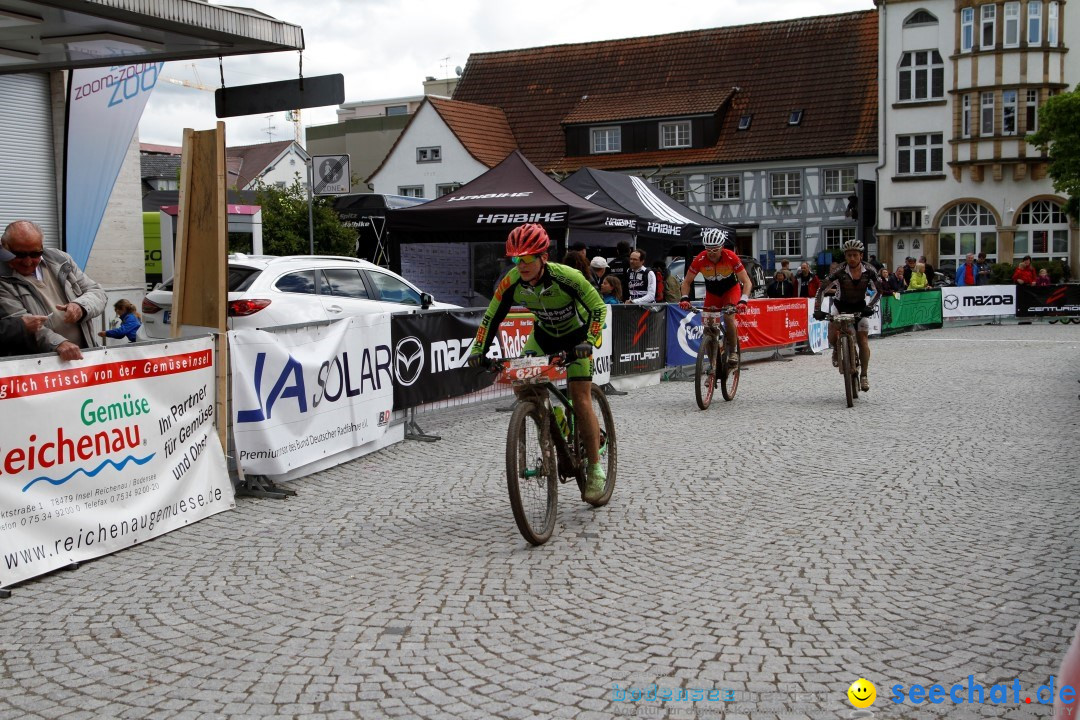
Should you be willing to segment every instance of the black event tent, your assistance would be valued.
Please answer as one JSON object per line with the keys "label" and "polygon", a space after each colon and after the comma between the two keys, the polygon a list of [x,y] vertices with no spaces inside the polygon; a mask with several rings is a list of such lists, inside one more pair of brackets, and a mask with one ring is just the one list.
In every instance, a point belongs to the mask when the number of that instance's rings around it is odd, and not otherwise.
{"label": "black event tent", "polygon": [[553,240],[566,240],[566,230],[583,230],[633,235],[636,222],[634,215],[622,210],[612,210],[591,202],[551,179],[515,150],[500,163],[482,175],[449,194],[415,207],[387,210],[387,216],[392,242],[396,244],[422,242],[471,242],[504,240],[511,228],[524,223],[535,222],[545,226]]}
{"label": "black event tent", "polygon": [[670,244],[693,244],[699,242],[702,228],[715,227],[728,230],[733,245],[735,237],[734,230],[681,204],[640,177],[589,168],[582,168],[564,180],[562,185],[575,193],[611,210],[629,213],[637,217],[637,236],[639,240],[666,241]]}

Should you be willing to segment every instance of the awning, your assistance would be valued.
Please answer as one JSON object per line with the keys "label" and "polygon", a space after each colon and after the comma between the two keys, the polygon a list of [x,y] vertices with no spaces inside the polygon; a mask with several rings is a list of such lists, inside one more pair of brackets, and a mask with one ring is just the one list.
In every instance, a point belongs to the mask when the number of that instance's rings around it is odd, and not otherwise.
{"label": "awning", "polygon": [[203,58],[304,49],[302,27],[280,21],[252,9],[221,6],[193,0],[0,0],[0,74]]}

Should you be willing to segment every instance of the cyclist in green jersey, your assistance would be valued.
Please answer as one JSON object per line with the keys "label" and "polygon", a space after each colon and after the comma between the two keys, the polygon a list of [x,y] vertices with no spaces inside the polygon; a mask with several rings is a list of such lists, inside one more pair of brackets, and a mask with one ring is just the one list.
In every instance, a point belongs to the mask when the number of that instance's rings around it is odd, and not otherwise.
{"label": "cyclist in green jersey", "polygon": [[599,428],[590,397],[593,370],[592,351],[601,344],[607,306],[596,289],[577,269],[548,261],[549,236],[540,224],[525,224],[513,229],[507,237],[506,254],[515,264],[499,284],[482,320],[468,362],[472,367],[485,365],[485,353],[498,326],[512,307],[522,306],[530,310],[535,318],[533,332],[524,346],[524,354],[549,355],[565,352],[568,383],[576,419],[583,431],[589,462],[584,500],[595,501],[602,497],[606,482],[606,473],[599,460]]}

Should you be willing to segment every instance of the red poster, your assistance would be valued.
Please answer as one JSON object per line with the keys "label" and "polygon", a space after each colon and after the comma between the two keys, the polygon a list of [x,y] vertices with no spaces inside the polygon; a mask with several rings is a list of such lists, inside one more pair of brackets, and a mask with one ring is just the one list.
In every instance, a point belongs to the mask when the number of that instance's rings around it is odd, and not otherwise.
{"label": "red poster", "polygon": [[751,299],[748,308],[737,317],[741,348],[745,349],[788,345],[808,341],[808,323],[806,299],[801,298],[789,299]]}
{"label": "red poster", "polygon": [[[499,326],[497,333],[498,344],[505,356],[513,358],[521,356],[525,344],[532,332],[534,320],[531,313],[515,313],[508,314],[506,318]],[[564,368],[547,367],[541,372],[553,381],[565,380],[566,372]],[[511,377],[511,371],[504,371],[496,382],[508,384],[522,378],[516,377]]]}

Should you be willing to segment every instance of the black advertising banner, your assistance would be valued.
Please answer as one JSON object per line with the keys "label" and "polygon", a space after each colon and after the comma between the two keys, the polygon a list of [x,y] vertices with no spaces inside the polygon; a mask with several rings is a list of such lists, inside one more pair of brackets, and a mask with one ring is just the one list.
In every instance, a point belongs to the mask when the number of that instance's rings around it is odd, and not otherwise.
{"label": "black advertising banner", "polygon": [[398,410],[459,396],[490,386],[496,378],[494,374],[470,368],[465,364],[483,313],[479,310],[462,310],[409,314],[396,314],[392,316],[391,325],[393,373],[395,380],[393,409]]}
{"label": "black advertising banner", "polygon": [[613,377],[661,370],[664,366],[664,350],[666,342],[666,305],[614,305],[609,307],[610,315],[608,321],[612,328],[613,343],[612,369],[611,373]]}
{"label": "black advertising banner", "polygon": [[1080,285],[1072,284],[1041,286],[1020,285],[1016,287],[1017,316],[1023,317],[1070,316],[1080,315]]}

